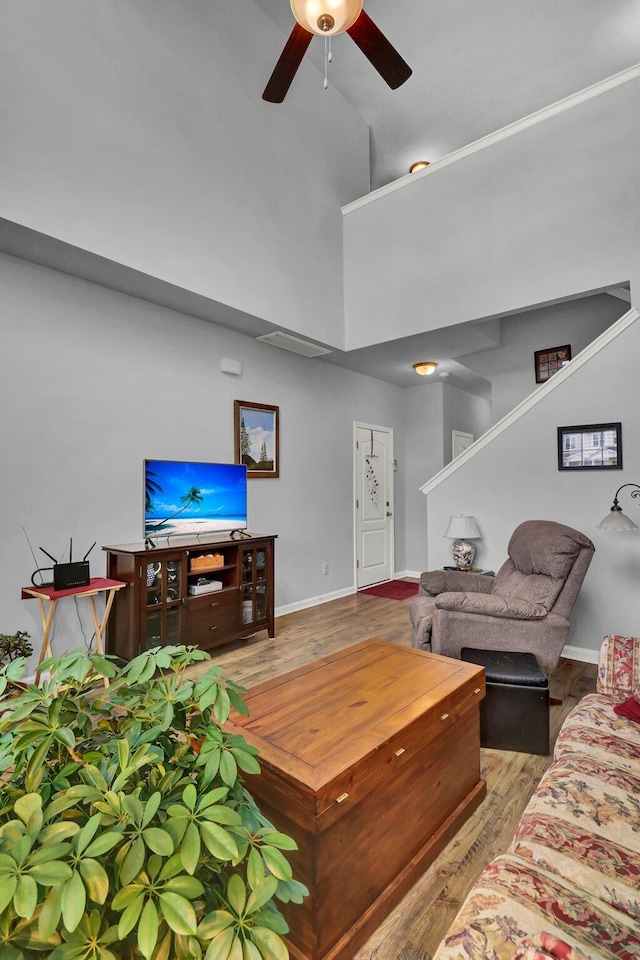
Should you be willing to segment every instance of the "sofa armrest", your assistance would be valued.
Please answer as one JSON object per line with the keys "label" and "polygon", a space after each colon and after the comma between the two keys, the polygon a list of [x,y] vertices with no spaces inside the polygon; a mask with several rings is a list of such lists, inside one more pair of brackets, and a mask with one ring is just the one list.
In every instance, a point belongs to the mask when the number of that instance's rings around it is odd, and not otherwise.
{"label": "sofa armrest", "polygon": [[518,597],[506,597],[495,594],[478,594],[463,592],[450,592],[439,595],[435,602],[437,608],[464,613],[477,614],[493,617],[523,620],[540,620],[547,616],[548,611],[542,604],[534,603]]}
{"label": "sofa armrest", "polygon": [[475,593],[490,593],[495,578],[491,576],[460,571],[431,571],[422,573],[420,581],[419,592],[422,595],[436,596],[442,593],[461,591]]}
{"label": "sofa armrest", "polygon": [[609,635],[604,637],[600,650],[598,667],[597,688],[598,693],[616,698],[620,700],[624,700],[640,692],[640,637],[625,637],[617,635]]}

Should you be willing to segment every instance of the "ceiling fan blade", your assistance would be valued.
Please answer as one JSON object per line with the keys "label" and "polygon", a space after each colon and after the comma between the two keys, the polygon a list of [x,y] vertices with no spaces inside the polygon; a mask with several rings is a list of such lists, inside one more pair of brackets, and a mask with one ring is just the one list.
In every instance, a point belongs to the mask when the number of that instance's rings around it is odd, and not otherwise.
{"label": "ceiling fan blade", "polygon": [[276,103],[281,103],[286,95],[312,38],[313,34],[302,27],[296,22],[265,89],[262,96],[265,101]]}
{"label": "ceiling fan blade", "polygon": [[404,83],[412,74],[412,70],[363,9],[358,18],[347,32],[390,87],[395,89]]}

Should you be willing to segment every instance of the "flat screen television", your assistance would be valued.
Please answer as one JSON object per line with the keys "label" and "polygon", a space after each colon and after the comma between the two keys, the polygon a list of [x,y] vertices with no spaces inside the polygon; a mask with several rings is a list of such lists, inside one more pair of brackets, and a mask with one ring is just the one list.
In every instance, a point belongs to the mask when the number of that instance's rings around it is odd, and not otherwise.
{"label": "flat screen television", "polygon": [[247,528],[247,470],[245,465],[220,463],[156,460],[146,459],[144,463],[144,538],[171,536],[190,536],[242,529]]}

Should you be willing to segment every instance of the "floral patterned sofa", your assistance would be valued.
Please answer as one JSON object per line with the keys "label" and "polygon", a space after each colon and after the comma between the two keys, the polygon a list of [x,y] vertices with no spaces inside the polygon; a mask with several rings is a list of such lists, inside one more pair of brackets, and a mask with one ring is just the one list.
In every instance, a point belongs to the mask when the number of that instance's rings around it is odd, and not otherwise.
{"label": "floral patterned sofa", "polygon": [[493,860],[478,878],[433,960],[538,960],[549,957],[568,960],[640,960],[640,638],[605,637],[600,652],[597,693],[585,696],[565,720],[557,740],[553,760],[526,808],[509,851]]}

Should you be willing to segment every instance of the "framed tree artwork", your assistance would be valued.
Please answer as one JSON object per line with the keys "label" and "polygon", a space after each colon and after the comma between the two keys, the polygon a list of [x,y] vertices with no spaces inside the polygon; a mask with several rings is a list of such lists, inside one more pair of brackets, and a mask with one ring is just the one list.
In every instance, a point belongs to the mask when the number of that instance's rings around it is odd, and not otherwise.
{"label": "framed tree artwork", "polygon": [[234,431],[235,463],[247,465],[247,478],[279,478],[279,407],[271,405],[235,400],[234,405]]}
{"label": "framed tree artwork", "polygon": [[541,383],[545,382],[571,359],[571,345],[564,345],[557,347],[544,349],[534,353],[534,359],[536,383]]}

